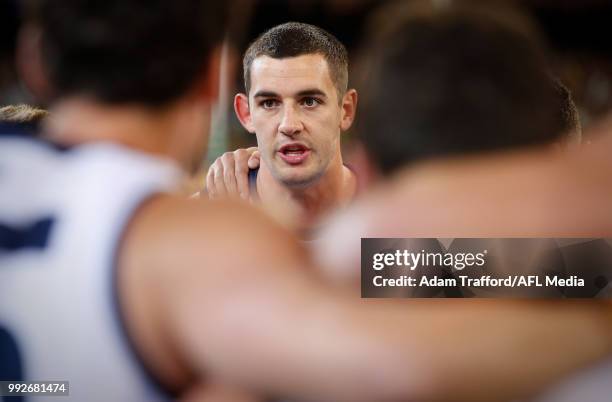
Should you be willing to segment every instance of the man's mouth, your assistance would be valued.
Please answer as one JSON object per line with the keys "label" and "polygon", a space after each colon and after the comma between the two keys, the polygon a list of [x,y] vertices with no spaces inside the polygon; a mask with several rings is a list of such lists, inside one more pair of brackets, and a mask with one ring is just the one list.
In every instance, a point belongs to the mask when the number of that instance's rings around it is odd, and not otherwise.
{"label": "man's mouth", "polygon": [[284,145],[279,149],[278,153],[281,159],[287,163],[291,165],[298,165],[302,163],[306,160],[310,153],[310,149],[303,145],[298,143],[293,143]]}

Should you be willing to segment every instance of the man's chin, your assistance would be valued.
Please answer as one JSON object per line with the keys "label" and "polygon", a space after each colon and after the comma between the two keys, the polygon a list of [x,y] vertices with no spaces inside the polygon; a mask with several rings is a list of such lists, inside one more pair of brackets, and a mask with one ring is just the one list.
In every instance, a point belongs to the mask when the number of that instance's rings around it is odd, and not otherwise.
{"label": "man's chin", "polygon": [[304,189],[309,187],[315,184],[322,176],[324,172],[319,172],[311,173],[303,172],[302,174],[298,174],[298,172],[290,172],[289,174],[282,172],[277,178],[277,180],[287,187],[293,189]]}

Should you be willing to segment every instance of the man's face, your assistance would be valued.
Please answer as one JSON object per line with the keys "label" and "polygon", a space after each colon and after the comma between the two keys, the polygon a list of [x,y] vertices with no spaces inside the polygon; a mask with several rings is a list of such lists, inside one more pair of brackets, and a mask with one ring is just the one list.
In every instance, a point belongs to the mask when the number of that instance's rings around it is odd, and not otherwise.
{"label": "man's face", "polygon": [[334,156],[340,152],[339,140],[341,129],[342,109],[340,105],[337,91],[331,78],[328,64],[322,55],[311,54],[290,58],[276,59],[265,56],[256,57],[251,66],[251,87],[248,101],[251,119],[251,128],[256,133],[258,144],[263,160],[275,179],[288,186],[295,187],[304,187],[316,182],[325,172]]}

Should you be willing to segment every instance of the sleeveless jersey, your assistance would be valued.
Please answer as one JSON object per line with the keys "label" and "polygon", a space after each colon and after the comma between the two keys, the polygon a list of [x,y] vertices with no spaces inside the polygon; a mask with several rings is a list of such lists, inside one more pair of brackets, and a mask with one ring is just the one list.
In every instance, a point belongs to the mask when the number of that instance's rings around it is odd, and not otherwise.
{"label": "sleeveless jersey", "polygon": [[[165,400],[169,398],[145,371],[130,344],[122,324],[115,293],[114,272],[116,253],[125,229],[136,209],[146,200],[156,194],[174,189],[181,176],[179,170],[173,163],[108,143],[103,143],[64,148],[36,139],[21,131],[21,127],[3,124],[0,131],[0,380],[45,381],[69,381],[69,397],[61,400],[88,401],[148,401]],[[48,397],[27,397],[26,401],[47,400]]]}

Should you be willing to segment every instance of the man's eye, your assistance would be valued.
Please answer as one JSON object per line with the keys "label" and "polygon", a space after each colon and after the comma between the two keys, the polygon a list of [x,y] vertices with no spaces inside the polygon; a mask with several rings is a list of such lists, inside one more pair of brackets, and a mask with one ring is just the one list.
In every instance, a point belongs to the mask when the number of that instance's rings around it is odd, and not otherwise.
{"label": "man's eye", "polygon": [[267,100],[263,100],[260,104],[263,108],[268,109],[277,106],[277,101],[273,99],[265,99]]}
{"label": "man's eye", "polygon": [[308,98],[304,98],[302,102],[304,106],[309,107],[313,107],[318,105],[321,103],[317,98],[311,97],[306,97]]}

